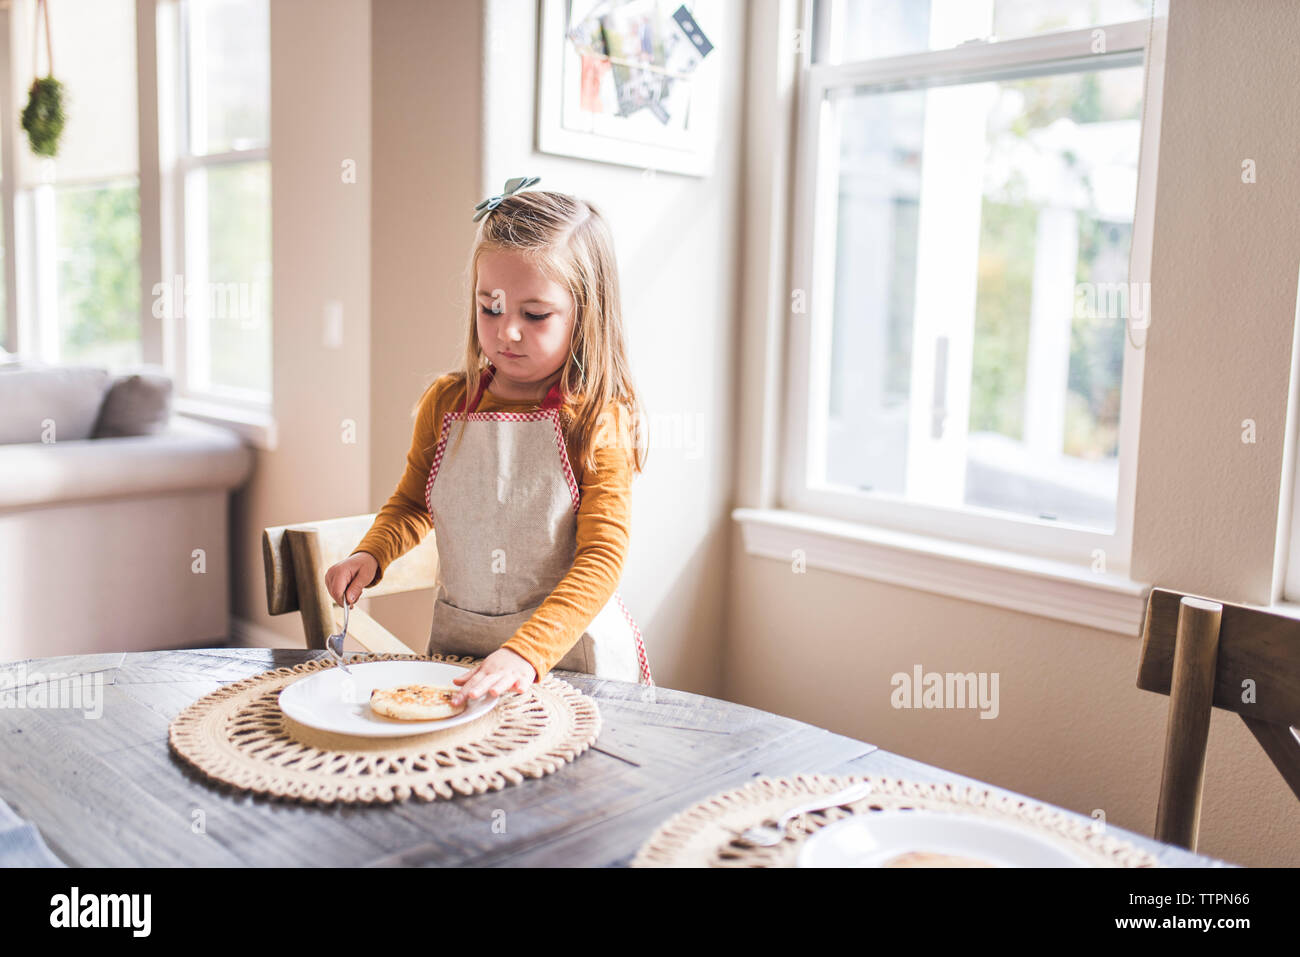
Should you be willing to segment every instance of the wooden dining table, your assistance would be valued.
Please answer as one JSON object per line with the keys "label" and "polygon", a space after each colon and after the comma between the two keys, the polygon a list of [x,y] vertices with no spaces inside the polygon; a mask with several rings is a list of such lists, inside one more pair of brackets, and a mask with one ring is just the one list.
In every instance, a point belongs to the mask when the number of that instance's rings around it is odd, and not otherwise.
{"label": "wooden dining table", "polygon": [[[424,802],[414,800],[380,805],[316,805],[269,799],[216,786],[169,750],[168,724],[182,709],[221,685],[323,656],[323,651],[253,648],[213,648],[33,659],[0,665],[0,797],[17,815],[35,825],[52,853],[69,866],[625,866],[661,822],[703,798],[755,779],[803,773],[883,775],[918,781],[989,787],[994,793],[1024,797],[813,725],[723,700],[660,686],[649,696],[636,684],[568,672],[554,672],[596,700],[603,720],[599,736],[590,749],[552,773],[488,793]],[[90,718],[83,709],[15,707],[19,691],[56,675],[102,674],[102,714]],[[1167,867],[1223,867],[1224,863],[1108,824],[1113,834],[1151,852]]]}

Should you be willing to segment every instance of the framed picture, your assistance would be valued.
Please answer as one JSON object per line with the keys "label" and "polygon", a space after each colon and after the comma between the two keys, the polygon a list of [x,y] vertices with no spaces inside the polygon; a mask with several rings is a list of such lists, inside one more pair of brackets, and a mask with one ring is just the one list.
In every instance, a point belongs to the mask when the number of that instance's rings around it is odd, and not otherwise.
{"label": "framed picture", "polygon": [[537,150],[543,152],[698,176],[712,174],[718,129],[721,53],[714,42],[723,35],[726,0],[542,0],[539,43]]}

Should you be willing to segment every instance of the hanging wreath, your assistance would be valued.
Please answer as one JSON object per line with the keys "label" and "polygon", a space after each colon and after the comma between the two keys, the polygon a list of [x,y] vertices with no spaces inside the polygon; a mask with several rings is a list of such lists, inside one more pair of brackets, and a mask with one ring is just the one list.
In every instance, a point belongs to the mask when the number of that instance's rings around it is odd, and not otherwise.
{"label": "hanging wreath", "polygon": [[[33,153],[41,156],[54,157],[57,153],[59,140],[65,124],[65,115],[63,105],[63,86],[53,75],[52,44],[47,0],[38,0],[38,21],[42,11],[46,37],[48,71],[45,77],[36,76],[29,90],[29,99],[21,117],[22,128],[26,131]],[[37,68],[39,23],[34,23],[33,56],[33,69],[35,74]]]}

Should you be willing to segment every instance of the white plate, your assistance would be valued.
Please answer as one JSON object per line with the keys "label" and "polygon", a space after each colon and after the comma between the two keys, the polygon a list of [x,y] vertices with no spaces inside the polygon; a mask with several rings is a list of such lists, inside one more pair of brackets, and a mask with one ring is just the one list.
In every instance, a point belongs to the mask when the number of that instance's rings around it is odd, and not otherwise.
{"label": "white plate", "polygon": [[395,737],[437,731],[474,720],[492,709],[500,699],[491,695],[470,700],[464,712],[451,718],[429,721],[396,721],[371,712],[368,702],[372,690],[406,684],[430,684],[456,687],[451,680],[471,669],[439,662],[397,660],[348,665],[354,676],[349,683],[347,674],[336,666],[297,680],[284,688],[279,695],[279,704],[285,714],[301,724],[327,732],[366,737]]}
{"label": "white plate", "polygon": [[880,867],[887,861],[905,852],[922,851],[976,858],[998,867],[1084,867],[1090,865],[1059,845],[1028,830],[970,815],[912,809],[860,813],[825,826],[807,839],[800,851],[797,863],[799,867]]}

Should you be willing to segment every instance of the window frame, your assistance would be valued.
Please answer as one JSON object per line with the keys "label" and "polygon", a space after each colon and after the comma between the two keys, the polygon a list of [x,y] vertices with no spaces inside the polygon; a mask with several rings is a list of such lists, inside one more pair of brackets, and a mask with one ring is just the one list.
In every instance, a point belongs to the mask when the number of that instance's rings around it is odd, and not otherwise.
{"label": "window frame", "polygon": [[0,9],[0,51],[4,51],[4,68],[0,70],[0,204],[3,208],[4,277],[5,319],[4,336],[0,340],[0,346],[10,352],[18,352],[23,337],[20,333],[21,314],[18,305],[18,280],[15,250],[17,203],[15,184],[17,164],[15,158],[16,139],[19,128],[13,106],[16,102],[16,86],[12,59],[13,7],[11,3]]}
{"label": "window frame", "polygon": [[1287,407],[1287,436],[1284,451],[1276,554],[1286,562],[1276,575],[1272,592],[1272,603],[1290,606],[1295,616],[1300,617],[1300,461],[1300,394],[1300,284],[1297,290],[1297,320],[1293,335],[1292,370]]}
{"label": "window frame", "polygon": [[[800,49],[796,93],[796,157],[791,199],[790,289],[806,290],[807,311],[795,313],[787,302],[787,392],[783,438],[785,454],[779,477],[779,505],[790,511],[1088,566],[1101,573],[1127,572],[1131,558],[1133,513],[1145,326],[1132,325],[1123,358],[1115,529],[1112,533],[972,506],[938,506],[880,492],[843,492],[816,488],[806,481],[813,447],[812,350],[833,303],[833,238],[825,227],[835,185],[828,172],[836,159],[822,136],[829,113],[828,90],[921,81],[927,86],[948,81],[1076,71],[1102,58],[1139,57],[1146,68],[1129,282],[1149,282],[1163,62],[1153,61],[1152,20],[1137,20],[996,42],[974,41],[949,49],[838,63],[815,62],[808,44]],[[824,43],[828,30],[812,30],[818,4],[805,0],[802,10],[803,34]],[[1091,47],[1096,30],[1104,30],[1106,53],[1092,53]]]}

